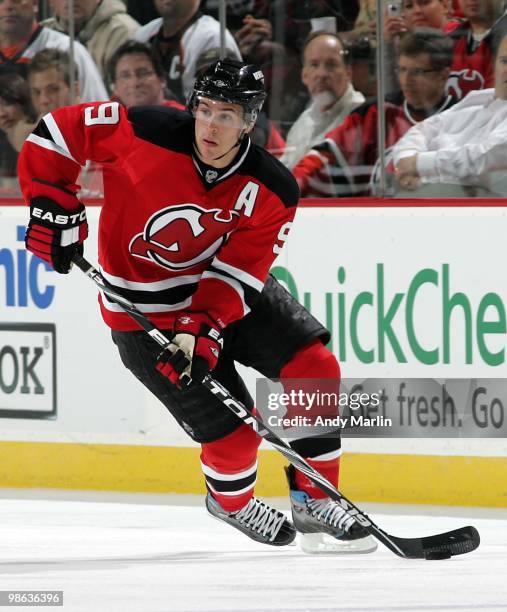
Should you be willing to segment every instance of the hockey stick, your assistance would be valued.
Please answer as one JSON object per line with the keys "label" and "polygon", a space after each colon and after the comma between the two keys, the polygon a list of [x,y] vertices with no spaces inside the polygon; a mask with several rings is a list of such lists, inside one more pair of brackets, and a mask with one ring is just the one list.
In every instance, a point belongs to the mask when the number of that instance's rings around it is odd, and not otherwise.
{"label": "hockey stick", "polygon": [[[303,473],[332,499],[340,504],[342,508],[370,533],[394,553],[403,558],[424,559],[442,559],[473,551],[479,546],[480,540],[478,531],[471,525],[448,532],[420,538],[402,538],[390,535],[379,527],[363,512],[341,493],[296,452],[240,402],[233,397],[221,384],[208,374],[201,383],[246,424],[252,428],[259,436],[265,439],[283,455],[292,465]],[[73,263],[88,276],[110,300],[121,306],[161,347],[166,348],[171,341],[133,304],[110,287],[99,271],[95,268],[80,255],[74,255]]]}

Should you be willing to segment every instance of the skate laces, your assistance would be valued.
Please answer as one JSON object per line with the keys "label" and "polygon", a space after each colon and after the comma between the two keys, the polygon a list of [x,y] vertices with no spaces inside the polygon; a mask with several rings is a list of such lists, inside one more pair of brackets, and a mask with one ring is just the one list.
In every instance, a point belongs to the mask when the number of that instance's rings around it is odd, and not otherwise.
{"label": "skate laces", "polygon": [[269,537],[269,541],[273,541],[285,519],[285,515],[274,508],[271,508],[256,498],[252,498],[247,505],[234,515],[240,524],[244,524],[248,528],[259,533],[266,537]]}
{"label": "skate laces", "polygon": [[344,530],[346,533],[350,529],[355,522],[354,518],[349,515],[338,503],[328,498],[323,499],[311,499],[307,501],[307,509],[309,513],[319,521],[323,523]]}

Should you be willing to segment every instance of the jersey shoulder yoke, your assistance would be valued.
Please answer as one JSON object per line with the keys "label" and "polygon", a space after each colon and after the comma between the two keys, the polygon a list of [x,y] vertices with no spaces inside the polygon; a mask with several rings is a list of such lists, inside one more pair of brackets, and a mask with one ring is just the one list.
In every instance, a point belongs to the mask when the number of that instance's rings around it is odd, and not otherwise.
{"label": "jersey shoulder yoke", "polygon": [[129,108],[128,117],[132,125],[136,137],[172,151],[183,153],[190,153],[192,149],[194,126],[194,119],[188,112],[165,106],[141,106]]}
{"label": "jersey shoulder yoke", "polygon": [[260,181],[268,189],[276,195],[286,207],[290,207],[297,206],[300,194],[298,185],[292,173],[277,159],[260,146],[253,144],[244,163],[238,171],[241,174],[247,174]]}

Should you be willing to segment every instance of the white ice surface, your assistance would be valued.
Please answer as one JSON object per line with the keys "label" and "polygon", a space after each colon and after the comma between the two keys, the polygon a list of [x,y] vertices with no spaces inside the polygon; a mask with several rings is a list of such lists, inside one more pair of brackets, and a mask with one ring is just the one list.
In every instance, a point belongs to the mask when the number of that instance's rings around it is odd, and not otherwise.
{"label": "white ice surface", "polygon": [[[255,543],[226,525],[208,517],[199,499],[161,501],[149,496],[116,498],[112,501],[72,499],[42,499],[43,495],[19,493],[18,499],[4,496],[0,501],[0,590],[64,590],[64,607],[44,608],[77,612],[256,611],[319,612],[342,611],[364,612],[471,611],[507,610],[507,512],[420,508],[399,514],[399,507],[369,507],[373,519],[390,534],[407,537],[427,535],[469,524],[476,525],[483,541],[478,551],[444,561],[411,561],[400,559],[382,545],[374,554],[329,556],[304,555],[297,546],[274,548]],[[35,610],[17,606],[16,610]]]}

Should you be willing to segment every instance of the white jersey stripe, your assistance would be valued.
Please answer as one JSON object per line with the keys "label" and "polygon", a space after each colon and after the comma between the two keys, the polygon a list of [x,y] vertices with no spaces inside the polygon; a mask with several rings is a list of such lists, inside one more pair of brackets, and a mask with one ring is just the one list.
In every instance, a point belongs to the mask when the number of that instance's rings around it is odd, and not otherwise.
{"label": "white jersey stripe", "polygon": [[[191,296],[186,299],[176,304],[156,304],[134,303],[134,306],[140,311],[146,313],[171,312],[190,307],[191,301]],[[107,300],[101,292],[101,301],[106,310],[117,313],[123,313],[126,311],[120,306]]]}
{"label": "white jersey stripe", "polygon": [[252,275],[244,271],[229,264],[225,263],[221,261],[216,257],[212,263],[212,266],[222,270],[233,276],[245,284],[248,285],[256,290],[260,293],[264,287],[264,283],[256,278]]}
{"label": "white jersey stripe", "polygon": [[143,282],[131,281],[118,276],[115,276],[106,272],[101,267],[100,269],[102,274],[107,281],[111,284],[124,289],[142,291],[152,291],[154,292],[190,284],[198,283],[201,277],[201,274],[193,275],[184,275],[169,279],[151,282]]}
{"label": "white jersey stripe", "polygon": [[231,474],[226,474],[216,471],[210,467],[201,462],[202,471],[205,475],[210,477],[216,480],[227,481],[232,481],[241,479],[250,476],[256,472],[258,465],[257,460],[252,467],[244,471]]}
{"label": "white jersey stripe", "polygon": [[32,133],[26,139],[26,141],[31,142],[41,147],[52,151],[70,159],[75,162],[74,158],[66,153],[62,148],[57,145],[52,141],[48,139],[40,137]]}
{"label": "white jersey stripe", "polygon": [[233,491],[219,491],[215,490],[211,484],[207,481],[207,485],[211,491],[217,495],[224,496],[236,496],[245,493],[250,490],[254,488],[256,481],[246,487],[245,488]]}
{"label": "white jersey stripe", "polygon": [[64,155],[70,159],[78,163],[72,155],[58,126],[51,113],[48,113],[42,118],[52,137],[57,146],[61,149]]}

